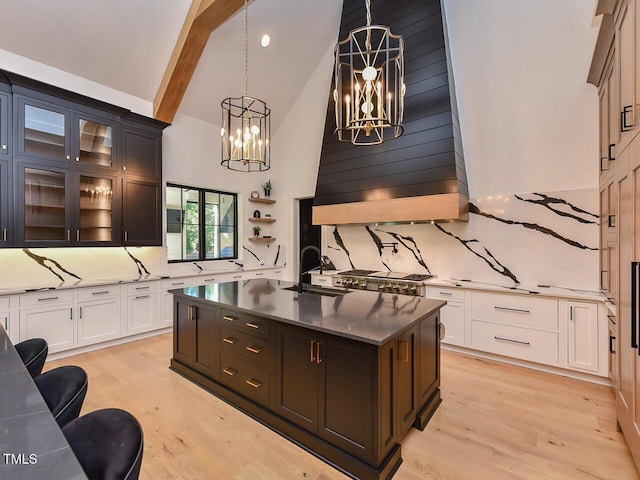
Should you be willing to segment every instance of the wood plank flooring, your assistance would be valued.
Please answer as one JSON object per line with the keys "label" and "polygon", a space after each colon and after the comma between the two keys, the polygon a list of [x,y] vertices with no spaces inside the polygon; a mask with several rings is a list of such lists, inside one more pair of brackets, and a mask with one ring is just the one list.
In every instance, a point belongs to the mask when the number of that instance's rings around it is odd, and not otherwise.
{"label": "wood plank flooring", "polygon": [[[442,390],[443,402],[423,432],[412,429],[402,443],[403,462],[393,480],[441,479],[446,480],[509,480],[528,479],[563,480],[635,480],[639,478],[622,435],[616,431],[614,394],[611,388],[447,351],[442,351]],[[249,480],[303,479],[308,480],[339,480],[347,477],[255,421],[168,369],[172,348],[171,333],[46,363],[45,370],[62,365],[81,365],[89,374],[89,387],[82,414],[99,408],[118,407],[130,411],[143,424],[145,441],[141,480],[173,479],[205,480],[220,479]]]}

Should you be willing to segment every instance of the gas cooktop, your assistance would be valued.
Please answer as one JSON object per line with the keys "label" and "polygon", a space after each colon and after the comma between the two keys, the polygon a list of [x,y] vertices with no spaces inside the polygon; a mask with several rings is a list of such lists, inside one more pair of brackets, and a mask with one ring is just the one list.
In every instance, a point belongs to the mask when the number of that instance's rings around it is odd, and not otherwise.
{"label": "gas cooktop", "polygon": [[427,274],[415,274],[396,272],[383,271],[363,270],[354,269],[338,273],[339,275],[356,276],[361,276],[371,278],[389,279],[411,281],[423,281],[433,277],[433,275]]}

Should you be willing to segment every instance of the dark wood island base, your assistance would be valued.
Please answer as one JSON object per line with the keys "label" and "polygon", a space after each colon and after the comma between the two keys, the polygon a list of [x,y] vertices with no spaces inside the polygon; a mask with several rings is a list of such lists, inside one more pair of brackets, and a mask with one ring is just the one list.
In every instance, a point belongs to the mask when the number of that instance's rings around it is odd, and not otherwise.
{"label": "dark wood island base", "polygon": [[[410,300],[411,305],[401,304],[392,295],[353,291],[337,299],[286,291],[289,282],[261,279],[244,282],[233,282],[174,290],[174,348],[170,368],[306,450],[352,478],[367,480],[385,480],[391,478],[402,463],[400,442],[412,426],[420,430],[424,428],[440,403],[440,367],[439,310],[444,302],[419,298]],[[372,303],[378,309],[372,317]]]}

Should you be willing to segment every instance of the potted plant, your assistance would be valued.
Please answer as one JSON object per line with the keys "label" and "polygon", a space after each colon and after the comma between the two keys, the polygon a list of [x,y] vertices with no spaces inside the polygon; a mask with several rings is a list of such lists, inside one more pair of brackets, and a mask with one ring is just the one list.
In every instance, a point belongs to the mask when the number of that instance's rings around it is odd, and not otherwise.
{"label": "potted plant", "polygon": [[272,186],[271,180],[270,179],[268,180],[262,184],[262,187],[265,197],[269,197],[271,192]]}
{"label": "potted plant", "polygon": [[253,227],[254,238],[255,237],[259,237],[260,235],[261,227],[257,225]]}

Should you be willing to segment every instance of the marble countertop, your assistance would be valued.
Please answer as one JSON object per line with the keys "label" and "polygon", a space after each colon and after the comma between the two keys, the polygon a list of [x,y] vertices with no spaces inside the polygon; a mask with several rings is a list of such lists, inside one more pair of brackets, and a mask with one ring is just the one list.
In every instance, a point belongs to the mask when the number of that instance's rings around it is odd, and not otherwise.
{"label": "marble countertop", "polygon": [[94,286],[120,284],[149,281],[172,278],[199,277],[203,277],[223,274],[238,273],[285,268],[278,266],[262,266],[258,267],[238,268],[221,269],[217,270],[209,269],[205,269],[193,271],[176,271],[164,272],[161,274],[142,274],[135,276],[107,278],[95,278],[57,282],[53,282],[45,284],[41,282],[30,284],[13,285],[7,288],[0,288],[0,296],[42,291],[75,288],[90,287]]}
{"label": "marble countertop", "polygon": [[[27,370],[4,330],[0,324],[0,381],[2,392],[0,396],[0,468],[0,478],[16,480],[41,478],[65,480],[87,479],[80,465]],[[12,453],[14,457],[5,456]]]}
{"label": "marble countertop", "polygon": [[[547,285],[527,285],[521,284],[515,285],[512,283],[506,284],[477,281],[471,279],[451,278],[435,276],[422,282],[426,286],[436,286],[495,292],[525,294],[583,300],[598,301],[606,303],[609,308],[615,311],[615,307],[602,292],[594,290],[587,290],[575,288],[569,286]],[[339,271],[329,271],[322,274],[323,275],[330,276],[339,273]],[[312,275],[319,275],[319,272],[311,272]]]}
{"label": "marble countertop", "polygon": [[308,292],[301,294],[284,288],[297,285],[286,281],[270,279],[252,279],[242,281],[211,284],[170,290],[174,295],[208,301],[275,320],[376,345],[381,345],[415,322],[445,305],[445,301],[402,295],[353,290],[339,296],[324,296]]}

